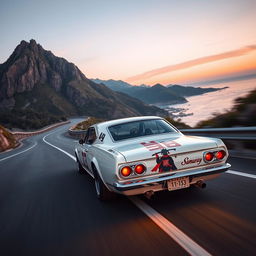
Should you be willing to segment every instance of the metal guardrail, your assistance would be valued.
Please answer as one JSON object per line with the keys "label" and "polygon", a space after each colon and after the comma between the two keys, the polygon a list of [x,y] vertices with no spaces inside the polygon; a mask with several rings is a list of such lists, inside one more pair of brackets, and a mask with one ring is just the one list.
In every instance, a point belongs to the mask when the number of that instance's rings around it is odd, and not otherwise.
{"label": "metal guardrail", "polygon": [[40,134],[44,132],[48,131],[52,129],[60,126],[66,124],[70,123],[70,121],[65,121],[63,122],[59,122],[61,123],[54,124],[43,129],[36,131],[32,132],[34,131],[28,132],[12,132],[12,133],[14,136],[16,140],[20,140],[24,138]]}
{"label": "metal guardrail", "polygon": [[212,137],[218,138],[226,140],[232,140],[249,141],[256,140],[256,126],[252,126],[254,127],[244,127],[224,128],[213,128],[193,129],[184,129],[180,131],[184,133],[184,134],[191,135],[203,136]]}
{"label": "metal guardrail", "polygon": [[185,129],[181,130],[184,134],[189,135],[200,136],[213,137],[222,139],[225,143],[228,148],[230,153],[234,156],[239,155],[239,156],[243,155],[247,157],[254,158],[256,157],[256,127],[235,127],[233,128],[224,128],[190,129]]}
{"label": "metal guardrail", "polygon": [[78,139],[79,139],[83,138],[86,132],[86,130],[75,130],[71,129],[74,127],[72,127],[68,130],[68,134],[72,137]]}

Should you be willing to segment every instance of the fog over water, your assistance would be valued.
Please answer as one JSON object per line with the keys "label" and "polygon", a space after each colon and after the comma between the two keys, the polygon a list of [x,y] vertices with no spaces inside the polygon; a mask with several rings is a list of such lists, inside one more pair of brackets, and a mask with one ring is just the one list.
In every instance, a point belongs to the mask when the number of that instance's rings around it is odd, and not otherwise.
{"label": "fog over water", "polygon": [[218,88],[229,87],[229,88],[222,90],[201,95],[189,97],[187,98],[188,102],[183,104],[171,105],[168,107],[182,108],[187,109],[183,112],[186,114],[193,113],[193,115],[181,117],[181,121],[182,121],[189,125],[193,127],[200,121],[208,119],[212,117],[214,113],[219,112],[217,113],[222,113],[226,111],[231,109],[234,104],[234,99],[245,96],[250,91],[256,88],[256,79],[251,79],[249,80],[237,81],[204,86],[199,86],[204,88],[211,87]]}

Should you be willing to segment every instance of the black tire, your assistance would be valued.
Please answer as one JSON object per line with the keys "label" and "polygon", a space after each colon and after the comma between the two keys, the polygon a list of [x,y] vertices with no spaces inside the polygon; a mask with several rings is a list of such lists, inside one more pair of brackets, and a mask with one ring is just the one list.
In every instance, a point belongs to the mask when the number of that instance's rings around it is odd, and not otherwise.
{"label": "black tire", "polygon": [[108,190],[108,189],[103,182],[100,177],[97,171],[94,166],[94,178],[96,194],[98,199],[102,201],[106,201],[110,200],[114,198],[114,193]]}
{"label": "black tire", "polygon": [[74,155],[76,155],[76,159],[78,171],[80,174],[86,174],[86,172],[82,166],[76,154]]}

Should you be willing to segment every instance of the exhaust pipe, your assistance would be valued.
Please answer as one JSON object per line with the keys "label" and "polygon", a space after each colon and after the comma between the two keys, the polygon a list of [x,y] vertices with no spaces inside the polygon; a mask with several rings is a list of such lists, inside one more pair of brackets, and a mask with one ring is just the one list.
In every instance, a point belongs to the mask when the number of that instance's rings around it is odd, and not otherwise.
{"label": "exhaust pipe", "polygon": [[199,181],[194,185],[197,187],[202,189],[206,188],[206,183],[205,183],[201,180]]}
{"label": "exhaust pipe", "polygon": [[145,194],[144,194],[147,199],[152,199],[150,198],[154,195],[154,191],[152,190],[145,192]]}

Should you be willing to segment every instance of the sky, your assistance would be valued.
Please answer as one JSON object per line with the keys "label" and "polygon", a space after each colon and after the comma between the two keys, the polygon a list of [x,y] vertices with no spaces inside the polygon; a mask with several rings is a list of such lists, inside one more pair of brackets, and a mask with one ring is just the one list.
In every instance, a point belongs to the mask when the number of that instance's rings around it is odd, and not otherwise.
{"label": "sky", "polygon": [[124,80],[132,84],[145,84],[152,85],[156,83],[169,84],[187,84],[241,75],[256,74],[256,0],[216,0],[212,1],[202,0],[96,0],[89,1],[85,0],[46,0],[42,1],[32,0],[1,0],[0,11],[0,31],[1,35],[0,54],[0,63],[4,63],[22,39],[28,41],[33,38],[45,48],[77,65],[82,72],[89,78]]}

